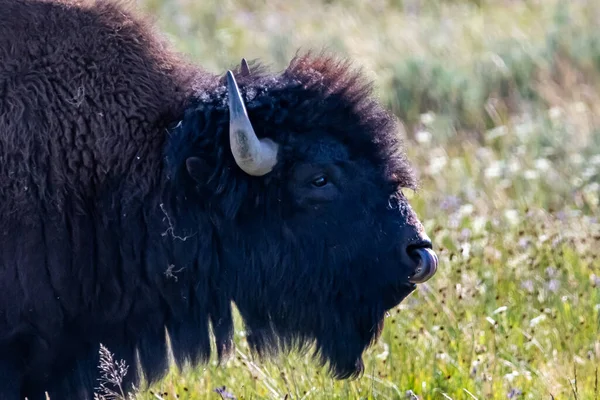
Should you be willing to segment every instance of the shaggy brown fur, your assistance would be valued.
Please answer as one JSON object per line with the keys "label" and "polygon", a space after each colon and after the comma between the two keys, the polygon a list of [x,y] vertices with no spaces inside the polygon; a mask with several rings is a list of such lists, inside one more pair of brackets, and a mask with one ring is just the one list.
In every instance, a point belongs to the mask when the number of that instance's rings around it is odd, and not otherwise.
{"label": "shaggy brown fur", "polygon": [[0,213],[5,216],[12,210],[23,210],[22,218],[50,201],[60,208],[66,197],[90,196],[98,193],[113,180],[125,183],[132,190],[149,191],[157,183],[153,180],[159,175],[148,175],[143,171],[160,171],[162,161],[160,157],[165,138],[165,121],[171,121],[180,115],[196,84],[200,86],[207,75],[201,75],[157,40],[152,28],[111,2],[0,0],[0,131],[3,136],[1,154],[13,154],[10,158],[0,161]]}

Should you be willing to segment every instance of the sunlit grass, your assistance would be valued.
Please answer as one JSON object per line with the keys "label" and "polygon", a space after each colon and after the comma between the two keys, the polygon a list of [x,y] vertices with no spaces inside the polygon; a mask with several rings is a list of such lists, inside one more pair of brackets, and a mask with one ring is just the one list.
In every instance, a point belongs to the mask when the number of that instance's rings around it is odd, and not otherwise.
{"label": "sunlit grass", "polygon": [[225,365],[211,364],[181,373],[174,370],[164,380],[139,396],[145,399],[217,399],[230,393],[241,399],[349,399],[517,399],[596,399],[600,394],[597,381],[600,362],[600,144],[600,4],[595,1],[399,1],[326,1],[138,0],[144,10],[151,13],[176,46],[210,71],[222,72],[243,58],[259,58],[278,70],[300,49],[325,47],[352,57],[375,82],[380,99],[403,120],[410,158],[420,177],[421,187],[417,193],[407,193],[435,243],[442,264],[437,276],[390,313],[382,338],[366,355],[366,375],[357,381],[332,381],[309,359],[295,354],[263,362],[251,360],[238,319],[236,336],[237,352]]}

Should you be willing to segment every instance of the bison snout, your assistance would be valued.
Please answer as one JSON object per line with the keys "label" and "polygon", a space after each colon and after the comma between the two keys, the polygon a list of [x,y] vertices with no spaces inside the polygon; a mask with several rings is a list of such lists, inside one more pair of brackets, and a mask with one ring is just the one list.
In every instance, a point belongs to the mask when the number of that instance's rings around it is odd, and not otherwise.
{"label": "bison snout", "polygon": [[424,242],[417,245],[413,245],[408,248],[407,251],[410,257],[415,260],[417,264],[415,270],[414,274],[409,277],[409,282],[417,284],[426,282],[436,274],[438,263],[438,258],[436,254],[433,250],[430,242]]}

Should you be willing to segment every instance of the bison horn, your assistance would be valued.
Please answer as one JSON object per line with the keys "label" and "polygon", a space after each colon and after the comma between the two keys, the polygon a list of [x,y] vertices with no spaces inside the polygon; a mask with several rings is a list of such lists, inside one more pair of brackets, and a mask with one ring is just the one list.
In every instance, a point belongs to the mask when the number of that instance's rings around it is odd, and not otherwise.
{"label": "bison horn", "polygon": [[249,66],[245,58],[242,58],[241,63],[241,75],[245,77],[249,76],[250,75],[250,71]]}
{"label": "bison horn", "polygon": [[243,171],[252,176],[261,176],[266,174],[271,171],[277,162],[278,145],[268,138],[260,139],[257,137],[250,121],[239,90],[232,72],[228,70],[227,75],[227,82],[229,98],[230,120],[230,144],[232,153],[237,164]]}

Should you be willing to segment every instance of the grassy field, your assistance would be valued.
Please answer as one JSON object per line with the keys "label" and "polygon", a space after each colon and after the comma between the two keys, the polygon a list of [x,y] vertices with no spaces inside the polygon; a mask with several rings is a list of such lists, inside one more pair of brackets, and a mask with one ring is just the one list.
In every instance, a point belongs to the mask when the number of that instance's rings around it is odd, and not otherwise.
{"label": "grassy field", "polygon": [[438,275],[389,314],[382,339],[366,354],[366,374],[357,381],[332,381],[307,358],[295,354],[262,363],[250,359],[240,323],[236,334],[237,350],[234,358],[224,365],[170,373],[168,377],[137,397],[141,399],[217,399],[233,396],[244,399],[599,399],[600,350],[600,37],[600,3],[596,0],[473,0],[435,1],[429,0],[269,0],[137,0],[145,11],[151,13],[176,46],[213,72],[222,72],[243,58],[259,58],[278,70],[300,49],[325,47],[352,57],[375,82],[380,99],[403,120],[409,155],[421,179],[421,189],[409,196],[436,245],[441,263]]}

